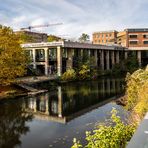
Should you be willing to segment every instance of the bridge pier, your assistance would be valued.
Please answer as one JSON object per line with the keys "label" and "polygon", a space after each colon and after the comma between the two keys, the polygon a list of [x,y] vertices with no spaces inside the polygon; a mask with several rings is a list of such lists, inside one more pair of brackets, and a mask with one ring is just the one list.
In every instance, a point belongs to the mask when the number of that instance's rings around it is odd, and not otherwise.
{"label": "bridge pier", "polygon": [[73,68],[73,51],[74,50],[71,49],[67,50],[67,57],[66,66],[66,70]]}
{"label": "bridge pier", "polygon": [[34,48],[32,49],[33,55],[33,69],[36,69],[36,52]]}
{"label": "bridge pier", "polygon": [[105,51],[101,50],[101,56],[100,61],[101,65],[101,69],[104,70],[104,52]]}
{"label": "bridge pier", "polygon": [[44,48],[45,56],[45,75],[48,75],[49,73],[49,57],[48,48]]}
{"label": "bridge pier", "polygon": [[57,75],[60,76],[62,75],[62,48],[59,46],[57,46]]}
{"label": "bridge pier", "polygon": [[112,69],[115,63],[115,55],[113,50],[111,53],[111,55],[112,67]]}
{"label": "bridge pier", "polygon": [[137,57],[140,68],[141,66],[141,51],[137,51]]}
{"label": "bridge pier", "polygon": [[119,61],[119,51],[116,51],[116,62],[118,65]]}
{"label": "bridge pier", "polygon": [[106,69],[109,70],[110,70],[110,60],[109,55],[109,51],[106,51]]}

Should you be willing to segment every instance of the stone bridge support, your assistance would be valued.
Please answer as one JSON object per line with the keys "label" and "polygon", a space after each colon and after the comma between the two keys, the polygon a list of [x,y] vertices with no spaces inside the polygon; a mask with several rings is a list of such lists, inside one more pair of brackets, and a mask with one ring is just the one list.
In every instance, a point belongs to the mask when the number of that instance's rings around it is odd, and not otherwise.
{"label": "stone bridge support", "polygon": [[60,76],[62,75],[62,48],[59,46],[57,46],[57,75]]}
{"label": "stone bridge support", "polygon": [[67,57],[66,70],[73,68],[73,49],[68,49],[67,52]]}

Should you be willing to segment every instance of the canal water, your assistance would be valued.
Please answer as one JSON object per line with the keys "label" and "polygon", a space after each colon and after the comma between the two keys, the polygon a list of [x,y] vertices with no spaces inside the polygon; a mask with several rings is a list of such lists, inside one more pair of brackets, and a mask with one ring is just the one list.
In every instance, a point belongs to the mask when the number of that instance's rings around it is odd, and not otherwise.
{"label": "canal water", "polygon": [[123,80],[119,79],[109,79],[105,78],[100,80],[94,81],[80,82],[66,83],[54,88],[56,89],[43,94],[33,97],[28,97],[18,98],[0,102],[0,148],[11,148],[15,147],[22,148],[50,148],[48,147],[57,148],[71,148],[73,138],[75,137],[85,144],[84,136],[85,138],[85,131],[91,131],[97,124],[102,122],[109,118],[110,118],[110,112],[114,106],[119,112],[119,115],[123,118],[128,115],[122,106],[117,105],[114,100],[118,98],[124,91]]}

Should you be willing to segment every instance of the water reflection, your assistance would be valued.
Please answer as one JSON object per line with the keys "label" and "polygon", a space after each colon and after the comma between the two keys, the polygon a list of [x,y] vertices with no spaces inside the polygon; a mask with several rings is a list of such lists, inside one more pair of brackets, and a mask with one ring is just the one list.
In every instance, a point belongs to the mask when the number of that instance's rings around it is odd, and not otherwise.
{"label": "water reflection", "polygon": [[25,107],[28,112],[32,112],[36,118],[45,120],[49,120],[62,123],[65,123],[71,120],[76,117],[81,115],[95,108],[108,102],[113,97],[115,98],[123,92],[123,81],[120,79],[102,79],[101,81],[81,82],[66,84],[62,86],[58,86],[56,91],[51,93],[51,92],[44,94],[41,95],[37,97],[33,97],[27,100],[25,106]]}
{"label": "water reflection", "polygon": [[0,147],[3,148],[9,148],[9,147],[13,148],[13,147],[21,145],[20,137],[22,134],[26,134],[29,130],[29,128],[26,124],[26,122],[32,120],[32,114],[28,112],[25,111],[24,105],[22,101],[19,101],[16,103],[13,102],[0,105]]}

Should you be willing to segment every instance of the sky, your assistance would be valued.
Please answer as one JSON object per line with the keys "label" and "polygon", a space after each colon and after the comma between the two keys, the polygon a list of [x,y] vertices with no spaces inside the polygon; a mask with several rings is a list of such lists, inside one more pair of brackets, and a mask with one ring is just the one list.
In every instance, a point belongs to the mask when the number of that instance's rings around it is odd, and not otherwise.
{"label": "sky", "polygon": [[47,24],[64,23],[61,25],[39,28],[35,28],[37,29],[33,31],[45,32],[49,34],[58,35],[62,37],[69,38],[77,38],[83,33],[87,33],[91,37],[93,32],[99,31],[110,30],[116,30],[120,31],[126,28],[143,28],[141,27],[148,28],[148,0],[0,0],[0,24],[12,27],[14,30],[18,30],[23,27],[26,27],[34,25],[42,25]]}

